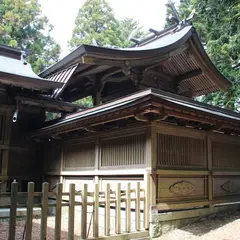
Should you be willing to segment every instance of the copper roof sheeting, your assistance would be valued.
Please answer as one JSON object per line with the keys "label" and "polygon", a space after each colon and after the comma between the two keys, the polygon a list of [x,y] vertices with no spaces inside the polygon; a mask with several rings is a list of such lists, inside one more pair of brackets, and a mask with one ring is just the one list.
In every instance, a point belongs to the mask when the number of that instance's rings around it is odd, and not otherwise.
{"label": "copper roof sheeting", "polygon": [[62,83],[55,83],[42,78],[35,74],[32,70],[30,65],[26,62],[21,59],[21,51],[11,48],[7,46],[0,45],[0,81],[2,84],[29,89],[36,91],[44,92],[52,92],[56,87],[61,87]]}
{"label": "copper roof sheeting", "polygon": [[[169,116],[176,116],[173,109],[177,109],[177,112],[186,114],[185,118],[189,117],[191,118],[194,113],[196,116],[196,118],[200,117],[208,122],[211,119],[212,122],[217,124],[218,120],[224,124],[226,122],[232,124],[240,129],[240,114],[224,109],[201,103],[188,99],[188,98],[179,96],[175,94],[166,93],[166,92],[153,89],[149,89],[144,91],[136,93],[120,99],[76,113],[70,114],[61,119],[57,123],[51,124],[36,131],[32,136],[41,136],[47,135],[53,132],[58,134],[66,126],[67,131],[75,130],[81,127],[81,121],[85,125],[87,121],[89,125],[94,119],[94,126],[98,123],[101,124],[101,117],[108,114],[111,116],[108,121],[113,121],[118,119],[118,114],[129,109],[134,106],[138,109],[140,105],[145,107],[144,111],[148,109],[152,109],[156,101],[159,110],[168,112]],[[129,112],[125,117],[133,116],[137,113],[135,109],[132,113]],[[113,113],[117,115],[114,117]],[[144,100],[146,104],[143,104]]]}
{"label": "copper roof sheeting", "polygon": [[46,79],[51,81],[61,83],[62,85],[62,87],[55,90],[51,97],[56,99],[61,93],[66,85],[66,84],[70,78],[72,76],[78,65],[79,64],[76,64],[72,66],[62,70],[63,71],[60,71],[47,77]]}

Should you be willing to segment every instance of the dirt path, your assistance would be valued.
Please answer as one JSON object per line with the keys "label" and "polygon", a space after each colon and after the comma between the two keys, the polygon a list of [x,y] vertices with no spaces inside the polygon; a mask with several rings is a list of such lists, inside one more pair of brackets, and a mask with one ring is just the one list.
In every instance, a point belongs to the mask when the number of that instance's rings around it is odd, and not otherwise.
{"label": "dirt path", "polygon": [[240,240],[240,211],[235,211],[237,212],[232,212],[212,215],[208,217],[203,218],[197,222],[186,226],[180,229],[174,230],[158,238],[158,240]]}

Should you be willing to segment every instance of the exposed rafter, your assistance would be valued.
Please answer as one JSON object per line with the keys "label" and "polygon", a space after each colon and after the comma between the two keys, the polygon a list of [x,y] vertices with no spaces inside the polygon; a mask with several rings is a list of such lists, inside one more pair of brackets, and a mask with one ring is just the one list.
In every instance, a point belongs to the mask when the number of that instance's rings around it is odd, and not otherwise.
{"label": "exposed rafter", "polygon": [[190,72],[188,72],[182,75],[180,75],[174,78],[174,79],[176,83],[180,83],[181,81],[185,80],[199,76],[203,74],[203,71],[200,69],[195,70]]}

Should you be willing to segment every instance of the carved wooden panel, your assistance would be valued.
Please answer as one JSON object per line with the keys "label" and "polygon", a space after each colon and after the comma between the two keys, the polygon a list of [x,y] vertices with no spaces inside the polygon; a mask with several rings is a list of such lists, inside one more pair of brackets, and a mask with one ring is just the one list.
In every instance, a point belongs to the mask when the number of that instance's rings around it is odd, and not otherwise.
{"label": "carved wooden panel", "polygon": [[110,166],[133,165],[140,165],[145,163],[145,135],[143,134],[139,134],[137,135],[127,136],[118,138],[103,140],[101,142],[101,167]]}
{"label": "carved wooden panel", "polygon": [[212,142],[212,147],[213,163],[213,167],[218,168],[239,168],[240,170],[240,145],[226,142],[218,142],[214,141],[216,142]]}
{"label": "carved wooden panel", "polygon": [[207,198],[207,193],[206,178],[201,176],[196,177],[192,176],[193,177],[158,177],[157,180],[157,201],[158,203],[162,202],[173,201],[181,201],[195,199],[203,199]]}
{"label": "carved wooden panel", "polygon": [[229,196],[236,195],[240,194],[240,177],[228,176],[230,177],[214,177],[213,180],[213,194],[214,198],[220,198],[225,196]]}
{"label": "carved wooden panel", "polygon": [[64,147],[63,161],[63,169],[66,170],[77,170],[75,169],[81,170],[81,168],[92,168],[94,167],[95,159],[95,143],[93,142],[89,143],[76,144],[72,145],[69,144]]}
{"label": "carved wooden panel", "polygon": [[182,136],[178,136],[162,134],[157,134],[157,164],[160,168],[160,166],[168,167],[191,168],[207,168],[206,157],[206,142],[204,139],[200,139]]}
{"label": "carved wooden panel", "polygon": [[49,144],[44,146],[44,170],[45,172],[56,171],[60,171],[61,169],[61,159],[62,151],[61,144]]}

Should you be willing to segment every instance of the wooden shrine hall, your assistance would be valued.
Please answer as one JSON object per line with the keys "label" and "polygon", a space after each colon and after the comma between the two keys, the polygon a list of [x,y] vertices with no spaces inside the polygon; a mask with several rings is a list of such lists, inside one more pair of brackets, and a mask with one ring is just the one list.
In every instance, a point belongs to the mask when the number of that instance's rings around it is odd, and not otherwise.
{"label": "wooden shrine hall", "polygon": [[[160,211],[211,205],[239,200],[240,195],[240,164],[239,160],[240,150],[240,114],[235,112],[195,101],[194,98],[217,91],[226,89],[232,84],[220,74],[208,57],[193,27],[187,23],[181,23],[159,32],[155,32],[150,36],[138,42],[133,47],[124,49],[82,45],[60,61],[44,71],[39,76],[22,74],[12,62],[20,64],[21,69],[26,67],[19,51],[1,46],[0,61],[7,59],[6,64],[12,67],[4,71],[0,63],[1,101],[1,108],[7,111],[2,119],[2,141],[1,180],[8,181],[15,179],[23,181],[22,188],[26,187],[24,182],[32,180],[40,183],[44,180],[54,184],[60,181],[67,190],[69,183],[99,183],[103,190],[105,183],[115,183],[119,181],[140,181],[148,187],[149,205],[156,206]],[[85,108],[72,102],[90,96],[93,100],[93,107]],[[45,112],[60,113],[60,117],[50,121],[45,121]],[[18,118],[13,124],[11,120],[17,109]]]}

